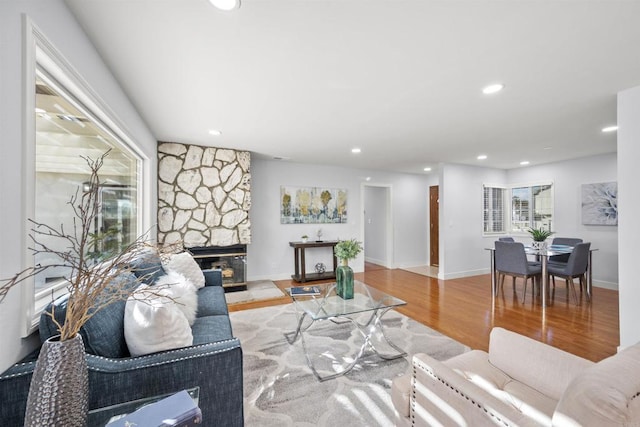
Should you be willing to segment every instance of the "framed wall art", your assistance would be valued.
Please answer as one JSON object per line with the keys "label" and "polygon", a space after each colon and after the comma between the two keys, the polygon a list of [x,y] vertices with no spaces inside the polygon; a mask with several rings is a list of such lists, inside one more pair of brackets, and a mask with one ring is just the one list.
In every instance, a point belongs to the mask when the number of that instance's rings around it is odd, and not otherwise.
{"label": "framed wall art", "polygon": [[582,197],[582,223],[585,225],[618,225],[617,192],[617,182],[607,182],[605,183],[583,184],[581,193]]}
{"label": "framed wall art", "polygon": [[319,187],[303,187],[281,186],[280,191],[280,214],[281,224],[309,224],[332,223],[347,223],[347,189],[335,189]]}

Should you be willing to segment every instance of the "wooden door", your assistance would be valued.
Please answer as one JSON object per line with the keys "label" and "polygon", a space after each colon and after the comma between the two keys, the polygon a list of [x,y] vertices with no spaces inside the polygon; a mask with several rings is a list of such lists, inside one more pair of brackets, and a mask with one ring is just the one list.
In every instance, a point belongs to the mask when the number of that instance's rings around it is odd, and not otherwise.
{"label": "wooden door", "polygon": [[430,265],[435,266],[439,266],[439,186],[431,186],[429,189],[429,196],[430,216],[429,220],[430,226]]}

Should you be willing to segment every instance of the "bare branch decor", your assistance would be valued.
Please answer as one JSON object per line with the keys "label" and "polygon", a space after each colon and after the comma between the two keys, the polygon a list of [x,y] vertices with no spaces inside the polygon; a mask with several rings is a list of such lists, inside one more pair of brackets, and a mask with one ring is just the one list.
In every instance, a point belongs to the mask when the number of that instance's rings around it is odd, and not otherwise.
{"label": "bare branch decor", "polygon": [[[64,277],[68,283],[67,288],[69,295],[66,317],[63,324],[59,324],[53,315],[49,313],[53,321],[59,329],[61,341],[72,339],[79,333],[80,329],[96,312],[110,304],[127,298],[132,289],[122,289],[117,278],[120,273],[128,271],[130,261],[148,245],[142,236],[105,261],[98,263],[89,253],[99,237],[92,233],[92,227],[100,209],[98,198],[100,184],[99,171],[109,150],[97,159],[84,158],[89,166],[90,172],[88,191],[80,193],[81,189],[77,190],[68,203],[73,213],[73,230],[65,230],[63,225],[58,228],[31,220],[33,227],[30,236],[32,253],[53,255],[54,262],[44,265],[39,264],[25,269],[11,277],[2,281],[0,287],[0,304],[4,299],[11,288],[46,270],[63,267],[69,271],[68,277]],[[51,244],[44,242],[52,240],[65,243],[55,247]]]}

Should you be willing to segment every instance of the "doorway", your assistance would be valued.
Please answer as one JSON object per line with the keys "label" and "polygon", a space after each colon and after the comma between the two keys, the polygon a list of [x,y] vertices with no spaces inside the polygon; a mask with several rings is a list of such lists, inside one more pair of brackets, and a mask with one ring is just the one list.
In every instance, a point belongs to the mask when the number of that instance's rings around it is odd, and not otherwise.
{"label": "doorway", "polygon": [[439,186],[429,186],[429,224],[430,236],[429,240],[430,256],[429,264],[432,266],[439,266]]}
{"label": "doorway", "polygon": [[363,218],[364,254],[365,262],[371,263],[388,268],[392,268],[393,260],[392,261],[393,245],[391,199],[391,186],[363,184],[362,192],[363,196]]}

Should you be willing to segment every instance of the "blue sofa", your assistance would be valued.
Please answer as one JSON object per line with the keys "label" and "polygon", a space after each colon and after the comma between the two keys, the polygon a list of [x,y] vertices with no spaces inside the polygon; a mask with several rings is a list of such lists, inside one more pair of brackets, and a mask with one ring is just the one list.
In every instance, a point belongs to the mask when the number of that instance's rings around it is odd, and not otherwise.
{"label": "blue sofa", "polygon": [[[199,406],[202,411],[204,425],[219,426],[243,426],[243,382],[242,351],[239,340],[233,336],[223,289],[221,272],[217,270],[205,271],[205,286],[198,290],[198,316],[192,327],[194,341],[192,346],[135,357],[129,355],[124,336],[124,319],[125,301],[114,303],[101,310],[86,323],[81,332],[85,345],[89,382],[89,426],[106,424],[109,415],[108,411],[95,415],[94,410],[141,399],[175,393],[181,390],[199,387]],[[0,424],[4,426],[22,426],[29,387],[38,351],[32,354],[0,375]],[[133,266],[132,272],[119,277],[123,286],[137,286],[140,280],[150,284],[164,273],[159,257],[147,255]],[[40,324],[41,342],[58,333],[49,316],[42,314]],[[63,318],[67,299],[65,295],[53,302],[46,310],[51,311],[51,305],[56,305],[56,318]]]}

